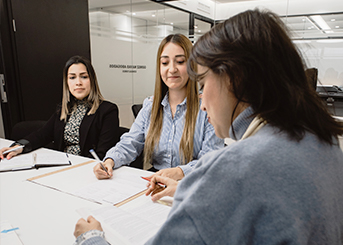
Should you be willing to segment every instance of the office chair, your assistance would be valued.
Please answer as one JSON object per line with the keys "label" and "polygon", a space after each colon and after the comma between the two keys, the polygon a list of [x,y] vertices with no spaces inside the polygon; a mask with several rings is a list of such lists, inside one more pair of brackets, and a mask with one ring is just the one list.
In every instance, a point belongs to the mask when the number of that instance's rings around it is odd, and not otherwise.
{"label": "office chair", "polygon": [[305,72],[307,79],[307,80],[311,86],[315,91],[317,87],[318,71],[318,69],[316,68],[308,68],[310,69],[306,69]]}
{"label": "office chair", "polygon": [[[132,167],[136,168],[143,169],[143,152],[132,162],[131,162],[129,166]],[[123,127],[119,127],[119,134],[121,138],[121,135],[127,132],[129,132],[129,128]]]}
{"label": "office chair", "polygon": [[136,118],[143,105],[141,104],[135,104],[133,105],[132,106],[132,111],[135,118]]}
{"label": "office chair", "polygon": [[[22,139],[30,134],[35,131],[36,131],[41,128],[45,125],[47,121],[39,120],[35,120],[31,121],[22,121],[18,123],[13,126],[11,134],[9,138],[10,139],[16,141]],[[52,149],[54,149],[53,141],[45,146],[44,147]]]}
{"label": "office chair", "polygon": [[123,127],[119,127],[119,137],[121,137],[124,133],[129,132],[129,128]]}
{"label": "office chair", "polygon": [[41,128],[45,125],[46,121],[38,120],[34,121],[23,121],[18,123],[13,126],[11,134],[9,138],[10,139],[16,141],[22,139],[33,132]]}

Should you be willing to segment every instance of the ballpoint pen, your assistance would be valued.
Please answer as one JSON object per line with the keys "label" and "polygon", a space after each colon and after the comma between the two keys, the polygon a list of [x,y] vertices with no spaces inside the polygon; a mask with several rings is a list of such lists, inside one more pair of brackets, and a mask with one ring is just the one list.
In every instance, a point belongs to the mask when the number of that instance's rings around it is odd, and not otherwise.
{"label": "ballpoint pen", "polygon": [[[157,182],[155,183],[161,187],[166,188],[167,186],[159,182]],[[141,178],[150,182],[152,180],[150,178],[141,176]]]}
{"label": "ballpoint pen", "polygon": [[102,163],[102,162],[99,158],[96,153],[93,149],[89,149],[91,150],[89,151],[96,160],[99,161],[101,167],[108,175],[109,177],[110,175],[107,170]]}
{"label": "ballpoint pen", "polygon": [[6,233],[20,229],[17,227],[16,228],[6,229],[1,231],[1,233]]}
{"label": "ballpoint pen", "polygon": [[3,155],[9,153],[13,151],[15,151],[19,149],[24,148],[23,144],[22,146],[21,144],[20,146],[10,149],[2,153]]}

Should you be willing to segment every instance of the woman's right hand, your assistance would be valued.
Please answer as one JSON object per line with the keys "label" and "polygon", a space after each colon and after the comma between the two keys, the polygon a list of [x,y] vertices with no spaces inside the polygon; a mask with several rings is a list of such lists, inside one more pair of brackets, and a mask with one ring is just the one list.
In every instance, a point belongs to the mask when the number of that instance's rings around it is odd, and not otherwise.
{"label": "woman's right hand", "polygon": [[93,169],[93,171],[95,175],[98,179],[108,179],[112,177],[113,176],[113,172],[114,162],[112,159],[108,158],[102,163],[106,169],[108,173],[107,175],[106,171],[104,171],[99,162]]}
{"label": "woman's right hand", "polygon": [[[147,197],[150,193],[152,201],[156,201],[160,199],[165,196],[168,196],[173,197],[177,187],[178,183],[178,181],[168,177],[164,177],[157,175],[153,175],[153,176],[147,186],[148,188],[145,194]],[[162,187],[157,183],[161,183],[167,187]]]}
{"label": "woman's right hand", "polygon": [[19,146],[17,145],[16,145],[12,147],[5,147],[1,149],[0,150],[0,157],[1,159],[5,159],[5,156],[8,160],[15,156],[21,154],[23,150],[23,148],[20,148],[17,150],[10,152],[9,153],[4,155],[3,152],[4,152],[11,149],[16,148]]}

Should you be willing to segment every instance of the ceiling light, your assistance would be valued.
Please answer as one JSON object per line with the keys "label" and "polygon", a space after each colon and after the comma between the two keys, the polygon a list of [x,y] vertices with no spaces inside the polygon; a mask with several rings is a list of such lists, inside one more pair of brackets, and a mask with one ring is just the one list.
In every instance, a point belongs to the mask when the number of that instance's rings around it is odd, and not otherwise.
{"label": "ceiling light", "polygon": [[336,21],[336,19],[331,19],[332,22]]}
{"label": "ceiling light", "polygon": [[319,15],[314,15],[309,17],[324,33],[330,33],[331,31],[331,29],[323,18]]}
{"label": "ceiling light", "polygon": [[172,25],[173,25],[173,22],[169,23]]}
{"label": "ceiling light", "polygon": [[157,15],[153,14],[152,13],[152,17],[155,17]]}
{"label": "ceiling light", "polygon": [[335,26],[335,28],[339,28],[341,26]]}

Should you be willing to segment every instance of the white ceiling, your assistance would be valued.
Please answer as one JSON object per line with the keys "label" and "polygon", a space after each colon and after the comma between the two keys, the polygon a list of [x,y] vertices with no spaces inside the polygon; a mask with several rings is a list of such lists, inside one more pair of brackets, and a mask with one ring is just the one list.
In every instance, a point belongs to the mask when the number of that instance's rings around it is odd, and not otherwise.
{"label": "white ceiling", "polygon": [[[188,30],[188,13],[174,9],[165,5],[156,3],[148,0],[89,0],[89,6],[90,12],[95,12],[99,11],[112,14],[117,14],[129,16],[139,20],[144,20],[147,25],[172,25],[178,28]],[[306,38],[312,38],[343,37],[343,7],[341,13],[332,15],[328,14],[322,16],[326,22],[333,31],[330,33],[326,33],[308,17],[308,15],[292,17],[284,18],[287,24],[294,32],[295,37],[299,39]],[[252,2],[261,2],[261,0],[216,0],[215,4],[221,4],[242,2],[242,4],[248,4],[246,3],[255,4]],[[195,30],[196,31],[206,32],[209,28],[208,24],[201,21],[195,21],[197,26]],[[273,0],[274,3],[282,0]],[[339,2],[343,0],[336,0]]]}

